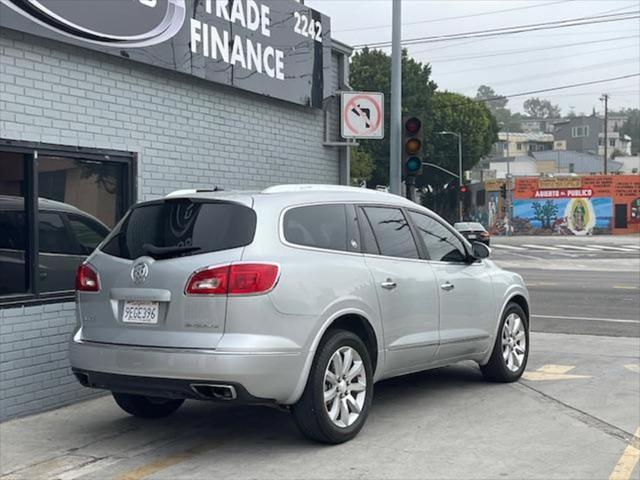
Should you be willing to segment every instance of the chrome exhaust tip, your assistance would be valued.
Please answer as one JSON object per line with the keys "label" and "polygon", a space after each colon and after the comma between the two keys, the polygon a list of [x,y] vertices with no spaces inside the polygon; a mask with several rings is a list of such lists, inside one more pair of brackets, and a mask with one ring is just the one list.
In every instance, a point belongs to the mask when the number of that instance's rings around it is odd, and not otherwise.
{"label": "chrome exhaust tip", "polygon": [[199,397],[211,400],[219,400],[228,401],[237,399],[237,395],[235,387],[230,385],[212,384],[191,384],[190,387]]}

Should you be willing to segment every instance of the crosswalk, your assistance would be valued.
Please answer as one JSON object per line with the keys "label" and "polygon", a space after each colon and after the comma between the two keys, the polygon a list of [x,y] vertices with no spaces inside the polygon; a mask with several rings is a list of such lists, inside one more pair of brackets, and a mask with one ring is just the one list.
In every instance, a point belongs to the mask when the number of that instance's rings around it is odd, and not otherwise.
{"label": "crosswalk", "polygon": [[572,244],[562,243],[540,244],[530,243],[516,245],[493,243],[491,246],[492,249],[517,252],[536,251],[561,252],[561,251],[586,252],[598,252],[602,253],[621,252],[629,253],[640,252],[640,245],[636,244],[607,245],[595,244],[576,245]]}

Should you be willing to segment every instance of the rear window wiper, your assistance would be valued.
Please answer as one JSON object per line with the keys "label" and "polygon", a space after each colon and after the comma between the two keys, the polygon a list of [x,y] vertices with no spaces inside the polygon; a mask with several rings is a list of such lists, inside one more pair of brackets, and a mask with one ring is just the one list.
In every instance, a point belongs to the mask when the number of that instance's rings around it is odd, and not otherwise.
{"label": "rear window wiper", "polygon": [[164,257],[179,254],[187,253],[196,251],[201,250],[201,247],[193,246],[176,246],[160,247],[150,244],[143,244],[142,248],[145,253],[149,254],[154,257]]}

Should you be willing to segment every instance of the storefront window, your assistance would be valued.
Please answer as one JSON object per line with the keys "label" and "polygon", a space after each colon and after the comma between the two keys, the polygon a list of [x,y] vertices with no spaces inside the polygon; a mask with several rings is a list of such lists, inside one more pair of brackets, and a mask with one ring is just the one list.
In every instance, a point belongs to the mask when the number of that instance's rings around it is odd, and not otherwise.
{"label": "storefront window", "polygon": [[107,235],[109,231],[124,214],[131,202],[132,157],[126,154],[114,155],[112,151],[107,155],[96,152],[78,152],[70,149],[42,146],[21,148],[14,145],[3,147],[0,143],[0,305],[73,296],[76,268]]}
{"label": "storefront window", "polygon": [[38,175],[39,197],[74,206],[84,213],[95,217],[110,228],[114,226],[122,209],[123,189],[123,165],[115,163],[101,162],[70,158],[62,156],[41,156],[39,158]]}

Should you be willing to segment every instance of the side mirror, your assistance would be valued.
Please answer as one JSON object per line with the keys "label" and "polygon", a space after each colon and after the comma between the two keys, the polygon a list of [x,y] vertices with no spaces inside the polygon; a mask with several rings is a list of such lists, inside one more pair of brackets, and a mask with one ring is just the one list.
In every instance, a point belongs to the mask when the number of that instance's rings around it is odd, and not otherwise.
{"label": "side mirror", "polygon": [[477,242],[473,242],[472,244],[473,252],[473,256],[477,259],[481,259],[488,258],[490,255],[491,251],[489,247],[483,243]]}

